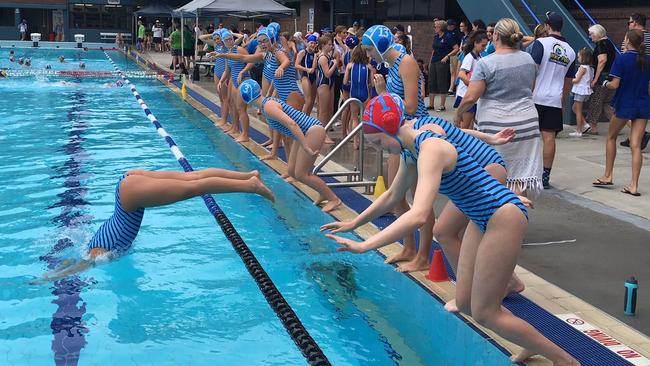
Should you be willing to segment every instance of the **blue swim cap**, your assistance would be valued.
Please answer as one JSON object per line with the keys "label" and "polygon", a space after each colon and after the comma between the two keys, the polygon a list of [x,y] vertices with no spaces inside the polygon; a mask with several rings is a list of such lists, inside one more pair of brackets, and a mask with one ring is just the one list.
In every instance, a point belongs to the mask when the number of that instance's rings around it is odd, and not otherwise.
{"label": "blue swim cap", "polygon": [[228,30],[224,28],[222,28],[221,31],[221,36],[222,40],[229,37],[233,37],[233,33]]}
{"label": "blue swim cap", "polygon": [[261,89],[258,83],[255,80],[249,79],[242,82],[239,88],[240,93],[243,100],[246,104],[250,104],[254,100],[261,96]]}
{"label": "blue swim cap", "polygon": [[258,45],[258,41],[259,40],[255,39],[248,44],[247,48],[247,52],[252,55],[252,54],[256,53],[256,50]]}
{"label": "blue swim cap", "polygon": [[383,57],[384,53],[389,50],[390,47],[393,43],[393,35],[388,27],[381,25],[374,25],[364,32],[362,39],[362,44],[367,46],[371,46],[377,49],[378,53]]}
{"label": "blue swim cap", "polygon": [[358,45],[359,43],[359,41],[358,37],[354,36],[350,36],[345,40],[345,44],[346,44],[348,48],[352,49]]}
{"label": "blue swim cap", "polygon": [[272,29],[274,32],[275,37],[274,38],[275,41],[279,41],[280,31],[280,26],[279,24],[275,22],[272,22],[266,27]]}
{"label": "blue swim cap", "polygon": [[391,46],[391,47],[395,49],[402,54],[406,54],[407,52],[406,48],[405,46],[401,44],[396,43]]}
{"label": "blue swim cap", "polygon": [[267,27],[260,29],[257,34],[258,34],[258,39],[261,35],[265,36],[270,40],[271,44],[275,43],[276,39],[276,33],[274,29],[270,27]]}
{"label": "blue swim cap", "polygon": [[212,38],[214,41],[217,37],[221,38],[221,34],[220,30],[215,30],[212,34]]}
{"label": "blue swim cap", "polygon": [[307,36],[306,38],[307,42],[316,42],[318,41],[318,37],[312,34],[312,35]]}

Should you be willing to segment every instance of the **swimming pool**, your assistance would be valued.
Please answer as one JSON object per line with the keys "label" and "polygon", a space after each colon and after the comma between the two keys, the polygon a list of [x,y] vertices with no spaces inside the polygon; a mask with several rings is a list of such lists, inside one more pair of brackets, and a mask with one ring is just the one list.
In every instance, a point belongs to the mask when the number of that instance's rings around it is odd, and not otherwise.
{"label": "swimming pool", "polygon": [[[181,170],[127,89],[104,87],[111,79],[67,78],[72,84],[62,85],[59,78],[34,77],[0,80],[0,138],[5,148],[0,151],[4,169],[0,173],[0,275],[3,285],[0,300],[0,350],[9,364],[157,364],[302,364],[306,363],[230,245],[199,198],[147,211],[138,237],[129,255],[53,284],[28,285],[29,281],[62,258],[78,256],[86,241],[112,212],[115,183],[123,171],[134,168]],[[322,213],[303,194],[280,179],[258,159],[214,127],[209,120],[155,80],[134,79],[139,92],[196,169],[211,167],[242,170],[258,169],[279,200],[273,205],[254,195],[235,194],[219,195],[215,198],[333,365],[509,365],[508,357],[456,316],[444,312],[440,303],[416,283],[385,264],[378,254],[359,256],[335,252],[336,245],[317,231],[320,225],[333,219]],[[99,70],[113,70],[102,53],[69,51]],[[137,66],[114,51],[111,55],[123,70],[137,70]],[[45,63],[58,54],[32,49],[34,60]],[[0,67],[5,67],[8,51],[0,49]]]}

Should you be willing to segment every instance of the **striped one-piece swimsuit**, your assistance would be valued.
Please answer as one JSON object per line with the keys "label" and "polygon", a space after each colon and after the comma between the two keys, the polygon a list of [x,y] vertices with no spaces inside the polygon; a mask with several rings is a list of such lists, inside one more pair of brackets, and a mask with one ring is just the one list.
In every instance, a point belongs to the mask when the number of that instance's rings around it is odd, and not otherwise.
{"label": "striped one-piece swimsuit", "polygon": [[[399,69],[401,62],[405,55],[401,54],[395,61],[394,64],[390,67],[386,84],[387,92],[395,93],[403,99],[405,99],[404,86],[403,82],[399,74]],[[429,116],[428,115],[421,93],[421,78],[418,78],[418,106],[415,114],[409,114],[405,113],[406,119],[412,119]]]}
{"label": "striped one-piece swimsuit", "polygon": [[275,73],[280,64],[277,59],[274,52],[267,52],[264,57],[263,76],[269,83],[273,82],[275,77]]}
{"label": "striped one-piece swimsuit", "polygon": [[506,168],[506,163],[495,149],[483,141],[473,136],[466,133],[451,123],[441,118],[428,116],[419,118],[413,124],[413,129],[419,129],[428,124],[434,124],[439,126],[446,132],[445,139],[455,145],[460,147],[474,159],[478,165],[484,168],[491,164],[499,164]]}
{"label": "striped one-piece swimsuit", "polygon": [[[313,67],[313,64],[315,60],[315,56],[314,53],[309,52],[305,50],[305,54],[302,60],[301,61],[301,66],[302,66],[309,69],[309,68]],[[316,81],[317,72],[315,70],[313,73],[309,74],[305,71],[301,71],[301,77],[307,77],[312,84]]]}
{"label": "striped one-piece swimsuit", "polygon": [[[293,92],[303,95],[298,87],[296,77],[296,72],[293,60],[287,55],[289,58],[289,66],[285,69],[282,78],[275,78],[275,82],[274,85],[280,99],[284,102],[286,102],[289,95]],[[275,52],[284,52],[279,50]]]}
{"label": "striped one-piece swimsuit", "polygon": [[117,184],[115,192],[115,209],[113,214],[108,220],[103,223],[88,244],[88,249],[98,248],[102,248],[109,251],[125,252],[129,249],[137,235],[142,221],[145,209],[139,208],[132,212],[126,212],[122,207],[120,197],[120,185],[126,176],[122,175]]}
{"label": "striped one-piece swimsuit", "polygon": [[442,174],[440,183],[439,192],[447,196],[454,205],[479,227],[482,232],[486,231],[488,223],[492,215],[503,205],[510,203],[516,205],[528,218],[527,209],[517,196],[493,177],[484,169],[461,147],[448,140],[444,137],[431,131],[424,131],[417,135],[414,141],[414,146],[416,153],[412,158],[417,159],[421,144],[428,139],[435,138],[446,140],[454,146],[457,152],[457,160],[453,170]]}
{"label": "striped one-piece swimsuit", "polygon": [[272,128],[284,135],[296,140],[296,138],[286,126],[279,122],[269,117],[265,110],[265,106],[267,102],[272,100],[277,102],[282,106],[282,111],[290,117],[300,128],[303,134],[306,135],[308,130],[313,126],[317,125],[321,125],[320,121],[317,119],[307,115],[276,98],[270,97],[265,97],[262,102],[262,110],[268,124]]}
{"label": "striped one-piece swimsuit", "polygon": [[[247,63],[233,60],[228,60],[228,65],[231,71],[231,80],[234,87],[238,88],[239,84],[237,83],[237,79],[240,72],[246,67]],[[238,53],[238,48],[236,45],[231,51],[231,53],[236,54]],[[247,73],[242,77],[242,81],[247,79],[251,76]]]}
{"label": "striped one-piece swimsuit", "polygon": [[[215,74],[217,78],[221,78],[221,77],[225,71],[226,67],[226,60],[225,58],[217,57],[215,60],[214,70],[214,74]],[[227,48],[224,46],[216,46],[215,48],[215,52],[220,53],[227,53]]]}

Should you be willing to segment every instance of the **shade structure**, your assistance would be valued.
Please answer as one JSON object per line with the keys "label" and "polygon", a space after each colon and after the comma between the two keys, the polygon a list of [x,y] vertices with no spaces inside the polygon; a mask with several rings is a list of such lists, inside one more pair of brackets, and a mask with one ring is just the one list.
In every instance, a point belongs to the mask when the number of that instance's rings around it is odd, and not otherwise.
{"label": "shade structure", "polygon": [[194,13],[198,16],[209,15],[218,15],[239,17],[248,18],[253,18],[267,15],[276,17],[289,16],[295,16],[295,10],[284,6],[272,0],[248,0],[244,1],[240,0],[194,0],[189,3],[179,8],[175,9],[175,13],[182,13],[184,17],[186,13]]}
{"label": "shade structure", "polygon": [[135,12],[136,16],[167,17],[171,17],[174,9],[170,6],[164,3],[156,2],[145,7]]}

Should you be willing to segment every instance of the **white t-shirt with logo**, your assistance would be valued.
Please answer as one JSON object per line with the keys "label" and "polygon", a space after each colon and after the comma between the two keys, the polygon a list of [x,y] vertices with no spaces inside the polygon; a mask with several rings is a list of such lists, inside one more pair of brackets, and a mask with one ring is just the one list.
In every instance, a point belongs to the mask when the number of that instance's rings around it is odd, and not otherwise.
{"label": "white t-shirt with logo", "polygon": [[19,29],[20,33],[25,33],[27,30],[27,25],[26,23],[22,23],[19,25]]}
{"label": "white t-shirt with logo", "polygon": [[540,38],[533,43],[531,55],[539,67],[533,96],[535,104],[552,107],[562,108],[562,98],[565,78],[573,78],[575,75],[575,65],[576,53],[562,37],[554,35]]}
{"label": "white t-shirt with logo", "polygon": [[163,30],[162,28],[155,25],[152,27],[153,37],[156,38],[162,38],[163,36]]}

